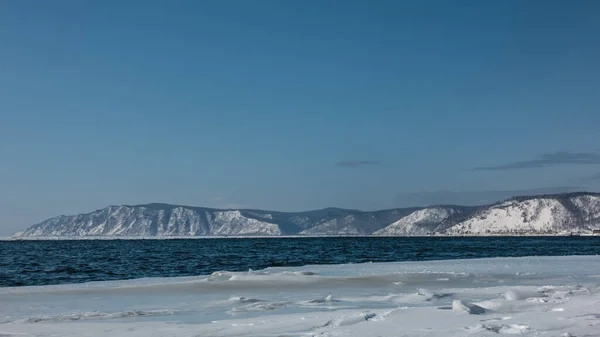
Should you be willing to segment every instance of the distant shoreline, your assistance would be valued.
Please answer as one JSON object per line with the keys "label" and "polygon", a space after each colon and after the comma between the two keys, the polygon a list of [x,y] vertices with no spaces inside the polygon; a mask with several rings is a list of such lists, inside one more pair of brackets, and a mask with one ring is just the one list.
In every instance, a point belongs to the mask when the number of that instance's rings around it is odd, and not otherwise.
{"label": "distant shoreline", "polygon": [[531,234],[508,235],[506,234],[484,234],[486,235],[472,234],[444,235],[437,234],[435,235],[412,235],[408,236],[402,235],[387,235],[383,236],[375,235],[307,235],[253,236],[80,236],[32,237],[0,237],[0,241],[67,241],[100,240],[176,240],[191,239],[195,240],[208,239],[299,239],[304,238],[308,239],[313,238],[447,238],[470,237],[556,237],[589,236],[600,237],[599,234],[586,233],[576,234],[540,234],[535,233]]}

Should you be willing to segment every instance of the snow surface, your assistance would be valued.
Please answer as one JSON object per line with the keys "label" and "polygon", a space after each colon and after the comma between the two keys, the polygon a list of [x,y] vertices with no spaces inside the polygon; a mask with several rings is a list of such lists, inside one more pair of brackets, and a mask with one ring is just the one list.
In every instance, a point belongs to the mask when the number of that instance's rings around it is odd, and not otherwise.
{"label": "snow surface", "polygon": [[388,263],[375,263],[274,268],[244,272],[217,272],[207,276],[170,278],[154,278],[66,285],[0,288],[0,336],[212,336],[495,336],[499,335],[542,336],[600,336],[600,256],[530,257]]}

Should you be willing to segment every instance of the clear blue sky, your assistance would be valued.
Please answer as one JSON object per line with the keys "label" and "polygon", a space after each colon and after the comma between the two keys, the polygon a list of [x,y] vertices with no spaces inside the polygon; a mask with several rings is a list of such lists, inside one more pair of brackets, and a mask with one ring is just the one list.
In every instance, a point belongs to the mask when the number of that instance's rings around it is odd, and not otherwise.
{"label": "clear blue sky", "polygon": [[284,210],[303,210],[334,206],[369,210],[426,203],[479,203],[513,193],[577,189],[596,190],[600,182],[600,1],[521,1],[267,1],[12,1],[0,3],[0,234],[6,235],[49,217],[90,211],[112,204],[160,202],[215,207],[245,207]]}

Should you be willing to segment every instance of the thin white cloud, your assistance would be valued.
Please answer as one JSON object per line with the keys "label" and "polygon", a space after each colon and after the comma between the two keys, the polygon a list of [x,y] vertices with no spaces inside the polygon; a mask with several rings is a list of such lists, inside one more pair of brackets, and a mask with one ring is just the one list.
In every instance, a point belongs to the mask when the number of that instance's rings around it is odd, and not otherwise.
{"label": "thin white cloud", "polygon": [[542,168],[560,165],[595,165],[600,164],[600,154],[592,152],[555,152],[551,153],[542,154],[537,158],[530,160],[522,161],[518,161],[500,165],[475,167],[474,170],[483,171],[513,170],[518,169],[529,169]]}

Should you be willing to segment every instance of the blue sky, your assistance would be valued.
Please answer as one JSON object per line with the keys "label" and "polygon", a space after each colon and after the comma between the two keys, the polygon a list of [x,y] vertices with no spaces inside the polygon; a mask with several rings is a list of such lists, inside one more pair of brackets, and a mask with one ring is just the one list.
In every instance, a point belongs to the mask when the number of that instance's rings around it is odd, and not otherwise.
{"label": "blue sky", "polygon": [[600,61],[600,1],[315,1],[45,1],[3,1],[0,13],[0,234],[6,235],[51,216],[87,212],[109,205],[160,202],[213,207],[245,207],[293,211],[335,206],[368,210],[431,203],[481,203],[519,193],[573,190],[597,190],[600,185]]}

